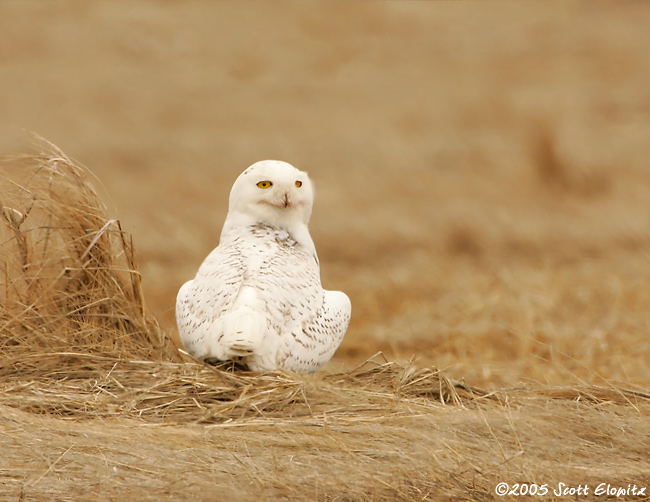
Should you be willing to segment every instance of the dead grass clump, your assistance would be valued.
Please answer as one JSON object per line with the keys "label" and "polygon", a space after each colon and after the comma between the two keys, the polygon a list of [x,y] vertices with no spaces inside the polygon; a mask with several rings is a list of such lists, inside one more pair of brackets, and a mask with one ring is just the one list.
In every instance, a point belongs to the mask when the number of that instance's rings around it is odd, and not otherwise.
{"label": "dead grass clump", "polygon": [[0,404],[32,413],[77,419],[105,418],[109,417],[142,419],[148,422],[171,424],[221,423],[228,421],[254,417],[277,420],[296,420],[327,414],[331,416],[384,416],[390,413],[403,411],[403,406],[421,407],[448,403],[461,406],[486,393],[460,384],[454,384],[435,368],[418,369],[411,364],[403,367],[393,362],[378,363],[371,361],[350,372],[327,375],[323,377],[276,372],[264,373],[227,371],[204,364],[125,360],[93,354],[65,353],[33,353],[0,360]]}
{"label": "dead grass clump", "polygon": [[469,386],[461,382],[453,382],[440,370],[434,367],[426,368],[419,368],[412,363],[402,366],[384,359],[383,364],[374,360],[378,357],[383,358],[383,354],[379,353],[349,373],[332,375],[328,378],[336,381],[348,383],[375,391],[392,392],[399,396],[407,398],[415,398],[422,397],[438,401],[444,404],[448,403],[460,406],[468,400],[485,396],[486,392],[480,389]]}
{"label": "dead grass clump", "polygon": [[171,360],[177,357],[174,347],[145,308],[135,251],[130,237],[123,232],[118,221],[107,217],[106,209],[89,183],[87,170],[74,163],[55,146],[47,143],[45,153],[4,158],[0,162],[0,252],[3,282],[0,286],[0,355],[13,355],[35,351],[66,350]]}

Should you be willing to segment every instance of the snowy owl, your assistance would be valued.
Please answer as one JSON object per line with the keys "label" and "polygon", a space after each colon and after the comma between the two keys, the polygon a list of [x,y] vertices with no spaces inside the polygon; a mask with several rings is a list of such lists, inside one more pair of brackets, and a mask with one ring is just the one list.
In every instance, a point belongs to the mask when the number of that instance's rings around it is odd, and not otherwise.
{"label": "snowy owl", "polygon": [[202,263],[195,277],[180,288],[176,303],[176,318],[181,342],[188,352],[202,360],[237,360],[253,371],[283,369],[306,373],[314,372],[329,360],[342,341],[350,320],[351,306],[349,298],[343,292],[322,290],[319,262],[308,228],[313,202],[313,189],[309,176],[286,162],[267,160],[253,164],[238,177],[230,192],[229,209],[222,231],[219,244]]}

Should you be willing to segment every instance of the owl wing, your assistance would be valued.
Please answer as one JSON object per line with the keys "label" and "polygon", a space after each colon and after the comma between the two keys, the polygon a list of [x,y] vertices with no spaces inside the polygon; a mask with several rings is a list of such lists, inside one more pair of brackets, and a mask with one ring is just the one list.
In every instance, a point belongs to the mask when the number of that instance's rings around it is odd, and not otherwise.
{"label": "owl wing", "polygon": [[349,324],[351,313],[351,304],[349,298],[344,293],[337,291],[322,291],[323,299],[321,307],[316,314],[303,322],[299,331],[292,331],[291,338],[285,337],[285,349],[282,367],[286,369],[306,373],[314,372],[330,360],[341,343]]}
{"label": "owl wing", "polygon": [[312,323],[305,327],[304,333],[314,341],[318,349],[316,361],[319,367],[326,363],[334,354],[341,343],[346,332],[351,318],[351,303],[349,298],[345,293],[338,291],[324,291],[324,301],[323,306],[316,318]]}
{"label": "owl wing", "polygon": [[220,245],[211,252],[201,265],[194,280],[188,281],[180,288],[176,302],[176,318],[180,339],[185,349],[194,356],[200,359],[210,356],[213,349],[211,334],[222,332],[221,325],[224,314],[230,310],[240,290],[246,266],[240,243],[234,242],[227,246]]}
{"label": "owl wing", "polygon": [[315,371],[330,359],[340,344],[349,323],[351,307],[348,297],[344,293],[323,291],[320,280],[320,270],[317,256],[297,245],[280,247],[279,252],[265,261],[260,269],[259,278],[260,293],[266,304],[270,316],[272,327],[269,334],[278,338],[277,347],[272,356],[276,361],[264,360],[261,353],[255,361],[249,361],[249,366],[261,369],[281,368],[306,373]]}

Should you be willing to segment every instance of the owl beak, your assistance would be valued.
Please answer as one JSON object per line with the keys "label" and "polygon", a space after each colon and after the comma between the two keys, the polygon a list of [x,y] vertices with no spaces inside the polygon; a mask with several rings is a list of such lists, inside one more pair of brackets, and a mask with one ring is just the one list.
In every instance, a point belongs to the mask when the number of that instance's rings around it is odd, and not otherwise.
{"label": "owl beak", "polygon": [[293,206],[293,204],[291,200],[289,198],[289,194],[287,193],[286,192],[282,200],[282,203],[285,208]]}

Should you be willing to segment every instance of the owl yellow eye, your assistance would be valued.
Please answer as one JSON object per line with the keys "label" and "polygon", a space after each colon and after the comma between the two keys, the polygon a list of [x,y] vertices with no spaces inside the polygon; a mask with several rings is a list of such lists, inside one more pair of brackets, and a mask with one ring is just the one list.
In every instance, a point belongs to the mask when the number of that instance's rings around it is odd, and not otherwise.
{"label": "owl yellow eye", "polygon": [[270,181],[261,181],[257,183],[257,186],[262,189],[267,189],[271,187],[272,186],[272,182]]}
{"label": "owl yellow eye", "polygon": [[300,188],[302,185],[303,184],[302,181],[296,181],[295,184],[296,187]]}

